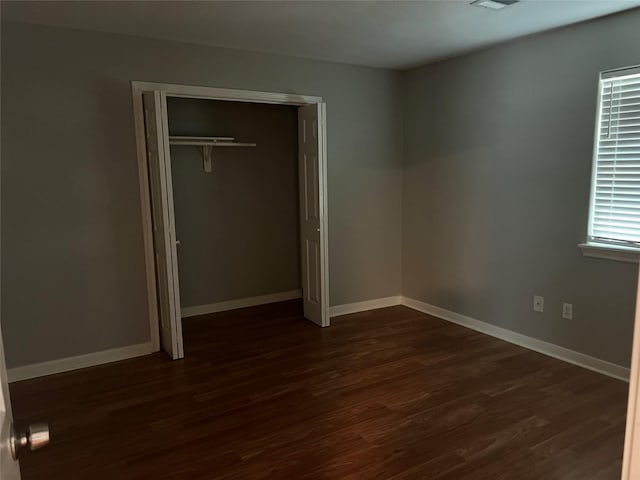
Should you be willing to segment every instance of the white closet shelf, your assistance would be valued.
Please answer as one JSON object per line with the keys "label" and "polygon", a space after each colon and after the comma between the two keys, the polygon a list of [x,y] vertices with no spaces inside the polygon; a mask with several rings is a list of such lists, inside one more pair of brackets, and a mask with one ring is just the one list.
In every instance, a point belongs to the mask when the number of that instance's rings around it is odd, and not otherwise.
{"label": "white closet shelf", "polygon": [[192,136],[169,136],[169,141],[170,145],[179,146],[194,146],[201,147],[201,153],[203,161],[203,168],[206,174],[212,172],[212,151],[214,147],[256,147],[256,143],[247,143],[235,142],[235,137],[214,137]]}
{"label": "white closet shelf", "polygon": [[235,137],[213,137],[191,136],[169,136],[169,143],[172,145],[197,146],[226,147],[255,147],[257,143],[235,142]]}

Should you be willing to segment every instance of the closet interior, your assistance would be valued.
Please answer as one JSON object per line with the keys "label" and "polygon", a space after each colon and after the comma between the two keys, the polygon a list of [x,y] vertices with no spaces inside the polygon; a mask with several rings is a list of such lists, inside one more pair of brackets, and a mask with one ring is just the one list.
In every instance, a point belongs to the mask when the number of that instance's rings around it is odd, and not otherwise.
{"label": "closet interior", "polygon": [[300,257],[297,122],[297,107],[291,106],[173,97],[167,97],[167,106],[176,233],[182,318],[194,312],[215,311],[217,305],[227,302],[301,290]]}

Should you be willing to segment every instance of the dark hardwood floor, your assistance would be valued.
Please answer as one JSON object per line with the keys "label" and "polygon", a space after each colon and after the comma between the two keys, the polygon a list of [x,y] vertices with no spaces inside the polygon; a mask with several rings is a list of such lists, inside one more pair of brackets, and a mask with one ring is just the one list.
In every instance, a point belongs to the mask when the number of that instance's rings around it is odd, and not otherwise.
{"label": "dark hardwood floor", "polygon": [[23,480],[118,479],[464,479],[553,480],[619,479],[620,475],[627,390],[626,384],[474,332],[400,306],[334,318],[329,329],[320,329],[301,318],[299,304],[293,301],[184,320],[185,360],[174,362],[159,354],[10,385],[17,424],[49,420],[53,445],[21,460]]}

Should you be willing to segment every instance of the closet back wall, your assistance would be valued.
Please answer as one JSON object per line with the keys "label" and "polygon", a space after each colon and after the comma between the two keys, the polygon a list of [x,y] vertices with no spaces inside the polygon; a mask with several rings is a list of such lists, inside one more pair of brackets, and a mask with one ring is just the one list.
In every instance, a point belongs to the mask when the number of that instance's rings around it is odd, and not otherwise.
{"label": "closet back wall", "polygon": [[177,237],[180,241],[178,249],[181,303],[183,308],[300,289],[297,154],[297,107],[288,106],[175,98],[168,98],[169,127],[170,135],[231,136],[239,142],[257,143],[256,147],[213,148],[213,172],[204,173],[200,147],[191,146],[171,146],[171,153]]}

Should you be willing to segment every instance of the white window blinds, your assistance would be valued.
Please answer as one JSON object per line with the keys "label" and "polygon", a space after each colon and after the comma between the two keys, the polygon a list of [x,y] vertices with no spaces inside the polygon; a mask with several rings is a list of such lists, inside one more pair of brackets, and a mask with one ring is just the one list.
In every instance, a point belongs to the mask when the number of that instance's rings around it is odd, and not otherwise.
{"label": "white window blinds", "polygon": [[640,67],[602,73],[599,88],[599,111],[595,143],[594,160],[589,225],[589,241],[603,243],[640,247]]}

